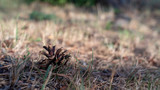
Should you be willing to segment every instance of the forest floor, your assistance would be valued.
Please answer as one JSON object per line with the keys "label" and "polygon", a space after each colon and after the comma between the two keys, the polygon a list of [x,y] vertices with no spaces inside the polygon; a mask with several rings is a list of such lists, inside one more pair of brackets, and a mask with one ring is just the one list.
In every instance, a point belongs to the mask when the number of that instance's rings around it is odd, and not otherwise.
{"label": "forest floor", "polygon": [[[153,11],[145,10],[140,12],[135,9],[119,12],[112,8],[106,9],[100,6],[98,6],[92,9],[80,8],[69,5],[63,7],[51,6],[47,4],[34,3],[30,5],[21,5],[15,9],[6,10],[0,8],[0,78],[0,89],[20,89],[24,90],[29,89],[37,90],[41,89],[50,90],[54,89],[58,90],[75,89],[82,90],[86,89],[91,90],[98,89],[102,90],[104,89],[123,90],[127,89],[150,90],[156,90],[160,89],[160,28],[159,24],[160,18],[160,11],[157,10]],[[39,53],[45,45],[56,45],[56,49],[62,47],[67,50],[71,54],[71,58],[66,66],[62,66],[58,71],[49,68],[46,70],[37,68],[37,63],[45,58],[44,56]],[[42,20],[47,18],[49,20]]]}

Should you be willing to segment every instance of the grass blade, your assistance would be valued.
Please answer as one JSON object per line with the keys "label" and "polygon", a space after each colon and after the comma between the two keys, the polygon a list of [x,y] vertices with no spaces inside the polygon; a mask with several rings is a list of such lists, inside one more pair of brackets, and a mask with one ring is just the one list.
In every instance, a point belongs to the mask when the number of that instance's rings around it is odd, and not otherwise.
{"label": "grass blade", "polygon": [[45,88],[50,78],[52,73],[53,67],[51,64],[47,69],[46,73],[45,74],[44,81],[45,81],[43,85],[41,90],[45,90]]}

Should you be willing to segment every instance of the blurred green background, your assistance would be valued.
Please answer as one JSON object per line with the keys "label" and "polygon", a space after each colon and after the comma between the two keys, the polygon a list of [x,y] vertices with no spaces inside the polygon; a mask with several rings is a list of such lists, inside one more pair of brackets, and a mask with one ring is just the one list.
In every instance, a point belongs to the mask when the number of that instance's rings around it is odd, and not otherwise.
{"label": "blurred green background", "polygon": [[[71,3],[77,6],[88,6],[86,7],[94,6],[98,4],[100,4],[104,6],[122,7],[131,6],[139,8],[139,9],[143,7],[156,8],[160,8],[160,0],[0,0],[0,7],[6,6],[8,7],[12,4],[14,6],[16,6],[16,4],[21,3],[31,4],[32,3],[36,1],[42,2],[44,3],[48,3],[54,5],[58,5],[62,6],[66,4]],[[9,6],[6,5],[8,4]]]}

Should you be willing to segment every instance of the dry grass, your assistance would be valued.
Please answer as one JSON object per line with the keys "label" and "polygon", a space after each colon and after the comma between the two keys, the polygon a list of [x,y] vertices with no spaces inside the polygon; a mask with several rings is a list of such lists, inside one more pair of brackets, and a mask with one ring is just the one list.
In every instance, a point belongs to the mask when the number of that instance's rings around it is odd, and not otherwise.
{"label": "dry grass", "polygon": [[[53,89],[58,89],[62,90],[71,89],[81,90],[86,89],[90,90],[93,89],[108,89],[123,90],[127,89],[154,90],[158,90],[160,87],[160,49],[159,32],[150,27],[156,27],[156,23],[158,23],[155,18],[152,17],[152,13],[149,17],[148,14],[145,19],[141,18],[146,15],[144,14],[126,12],[126,15],[132,20],[128,21],[118,16],[114,15],[113,10],[106,12],[99,7],[93,12],[86,12],[81,9],[77,11],[76,7],[70,6],[66,6],[65,8],[48,6],[50,7],[44,6],[41,10],[47,13],[50,11],[50,13],[54,13],[58,16],[63,20],[62,22],[46,21],[39,21],[29,20],[28,14],[34,9],[34,5],[29,7],[23,6],[22,10],[19,10],[19,18],[14,18],[8,19],[2,18],[0,21],[0,50],[1,48],[0,56],[0,88],[5,89],[22,89],[24,90],[29,89],[33,90],[40,89],[44,89],[48,90]],[[47,70],[39,69],[36,64],[39,61],[46,58],[39,54],[43,46],[49,44],[56,45],[58,48],[63,47],[71,52],[72,57],[70,61],[67,66],[62,66],[58,71],[50,65]],[[107,21],[113,22],[113,25],[106,29],[106,25]],[[143,23],[147,17],[148,20],[152,19],[152,23],[146,22]],[[28,7],[31,9],[27,11]]]}

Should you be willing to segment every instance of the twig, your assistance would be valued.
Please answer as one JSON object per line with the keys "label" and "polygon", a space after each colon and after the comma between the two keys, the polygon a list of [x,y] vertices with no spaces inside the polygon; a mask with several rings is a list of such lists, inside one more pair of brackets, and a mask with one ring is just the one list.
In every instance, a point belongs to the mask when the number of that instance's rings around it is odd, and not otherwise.
{"label": "twig", "polygon": [[110,83],[109,90],[111,90],[112,86],[112,84],[116,70],[116,67],[118,66],[115,66],[112,72]]}

